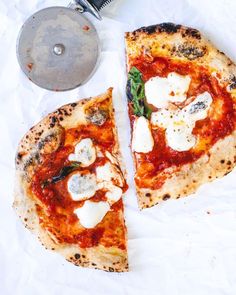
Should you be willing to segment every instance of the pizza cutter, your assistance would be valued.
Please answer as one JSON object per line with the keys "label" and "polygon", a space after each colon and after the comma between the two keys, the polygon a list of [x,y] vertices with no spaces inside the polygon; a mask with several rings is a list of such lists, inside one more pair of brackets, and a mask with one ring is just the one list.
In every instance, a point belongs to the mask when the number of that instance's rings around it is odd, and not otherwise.
{"label": "pizza cutter", "polygon": [[73,89],[86,82],[91,76],[95,69],[99,54],[99,39],[95,28],[91,22],[81,14],[87,11],[101,21],[100,10],[113,0],[77,0],[72,2],[66,7],[50,7],[39,11],[26,20],[20,31],[17,43],[17,57],[21,68],[28,78],[37,85],[48,90],[63,91]]}

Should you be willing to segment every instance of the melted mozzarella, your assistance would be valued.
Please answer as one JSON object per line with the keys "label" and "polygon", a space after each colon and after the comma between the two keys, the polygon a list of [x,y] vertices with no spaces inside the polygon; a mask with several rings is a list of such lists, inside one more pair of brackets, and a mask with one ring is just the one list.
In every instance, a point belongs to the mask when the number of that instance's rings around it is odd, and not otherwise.
{"label": "melted mozzarella", "polygon": [[166,139],[168,144],[173,150],[180,151],[186,151],[193,147],[196,143],[196,139],[194,135],[192,135],[192,128],[186,124],[179,125],[173,124],[173,126],[168,127],[166,130]]}
{"label": "melted mozzarella", "polygon": [[77,173],[72,175],[69,179],[67,185],[67,187],[72,199],[76,201],[84,200],[89,198],[93,196],[95,193],[97,189],[96,177],[95,174],[80,174],[78,171]]}
{"label": "melted mozzarella", "polygon": [[106,157],[110,160],[111,163],[119,166],[119,164],[115,156],[110,153],[111,152],[106,151],[105,153]]}
{"label": "melted mozzarella", "polygon": [[112,179],[113,175],[112,175],[113,173],[112,168],[110,162],[107,162],[106,164],[102,166],[98,166],[96,169],[97,180],[100,181],[110,181]]}
{"label": "melted mozzarella", "polygon": [[105,194],[110,205],[111,204],[112,204],[118,201],[121,197],[123,192],[121,188],[114,185],[105,193],[107,194]]}
{"label": "melted mozzarella", "polygon": [[152,135],[149,122],[145,117],[141,116],[142,117],[137,118],[134,123],[133,132],[132,145],[132,149],[134,152],[147,153],[153,150],[154,142]]}
{"label": "melted mozzarella", "polygon": [[109,204],[111,205],[119,200],[122,196],[123,191],[122,190],[121,188],[115,185],[112,182],[104,181],[98,184],[98,188],[106,191],[105,195]]}
{"label": "melted mozzarella", "polygon": [[167,128],[170,122],[172,122],[173,118],[176,116],[176,112],[175,111],[171,111],[166,109],[161,109],[160,111],[154,112],[152,113],[151,118],[151,123],[154,125],[158,125],[158,126],[163,128]]}
{"label": "melted mozzarella", "polygon": [[104,217],[108,211],[109,211],[110,207],[108,203],[103,201],[97,202],[93,202],[89,200],[87,200],[82,207],[76,209],[74,212],[77,216],[79,219],[82,226],[86,228],[93,228],[100,222],[101,222]]}
{"label": "melted mozzarella", "polygon": [[115,180],[121,187],[123,183],[123,179],[120,172],[116,167],[116,166],[112,164],[109,162],[106,163],[106,164],[102,166],[98,166],[96,169],[96,173],[97,179],[98,182]]}
{"label": "melted mozzarella", "polygon": [[121,188],[113,184],[112,180],[116,182],[118,185],[122,186],[123,184],[123,180],[121,175],[116,166],[112,164],[108,161],[104,166],[99,166],[96,168],[96,172],[98,184],[98,189],[101,189],[106,191],[105,195],[109,204],[111,205],[116,202],[121,198],[123,192]]}
{"label": "melted mozzarella", "polygon": [[80,162],[82,167],[86,167],[90,165],[95,161],[96,157],[96,149],[94,148],[92,140],[89,138],[84,138],[86,139],[82,139],[75,147],[75,150],[73,154],[70,154],[68,159],[71,161],[75,161]]}
{"label": "melted mozzarella", "polygon": [[208,111],[212,102],[212,97],[208,92],[204,92],[196,97],[194,101],[193,101],[183,109],[172,110],[162,109],[157,112],[152,113],[151,120],[152,124],[159,126],[166,129],[166,139],[169,146],[173,149],[177,151],[186,151],[193,147],[196,143],[196,139],[192,132],[192,131],[195,126],[196,122],[203,119],[207,117]]}
{"label": "melted mozzarella", "polygon": [[153,77],[148,80],[145,84],[145,95],[148,103],[158,108],[163,108],[168,106],[168,102],[183,102],[186,98],[186,94],[188,90],[191,80],[189,76],[183,76],[173,72],[168,74],[167,78],[157,77]]}

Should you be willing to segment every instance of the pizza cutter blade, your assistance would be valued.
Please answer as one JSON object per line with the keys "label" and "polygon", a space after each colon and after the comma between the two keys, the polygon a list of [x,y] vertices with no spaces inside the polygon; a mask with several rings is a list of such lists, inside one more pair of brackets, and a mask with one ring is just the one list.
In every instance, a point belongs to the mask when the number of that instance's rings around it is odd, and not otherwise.
{"label": "pizza cutter blade", "polygon": [[86,82],[95,70],[99,54],[99,41],[97,33],[91,22],[74,9],[63,7],[51,7],[38,11],[27,20],[21,29],[18,39],[17,46],[17,55],[20,66],[23,71],[30,80],[39,86],[48,90],[63,91],[73,89]]}

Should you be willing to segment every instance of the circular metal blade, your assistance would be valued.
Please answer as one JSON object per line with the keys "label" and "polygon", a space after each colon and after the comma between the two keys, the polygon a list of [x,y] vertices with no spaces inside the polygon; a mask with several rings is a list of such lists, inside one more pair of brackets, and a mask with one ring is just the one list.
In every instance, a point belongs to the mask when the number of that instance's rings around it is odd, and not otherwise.
{"label": "circular metal blade", "polygon": [[39,11],[30,17],[25,23],[21,29],[18,39],[17,48],[17,55],[19,63],[23,71],[31,81],[43,88],[56,91],[62,91],[72,89],[87,81],[92,74],[96,66],[99,54],[99,41],[97,33],[92,23],[79,13],[72,9],[64,7],[50,7]]}

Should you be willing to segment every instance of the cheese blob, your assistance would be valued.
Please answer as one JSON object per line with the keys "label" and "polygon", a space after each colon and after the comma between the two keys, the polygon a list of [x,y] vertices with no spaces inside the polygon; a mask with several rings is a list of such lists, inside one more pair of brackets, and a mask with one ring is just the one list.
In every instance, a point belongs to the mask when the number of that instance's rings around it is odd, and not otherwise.
{"label": "cheese blob", "polygon": [[89,174],[91,173],[85,174],[81,174],[80,172],[76,172],[78,173],[72,175],[69,179],[67,184],[68,192],[70,193],[71,197],[74,201],[79,201],[83,200],[88,199],[94,195],[97,189],[97,185],[96,178],[95,174]]}
{"label": "cheese blob", "polygon": [[74,210],[74,212],[77,216],[79,219],[81,225],[86,228],[93,228],[99,223],[100,223],[106,214],[110,209],[110,207],[108,203],[103,201],[97,202],[93,202],[89,200],[85,201],[83,206]]}
{"label": "cheese blob", "polygon": [[113,185],[111,186],[110,186],[108,191],[107,191],[105,195],[106,195],[106,197],[110,205],[112,205],[112,204],[117,202],[122,196],[123,191],[122,190],[120,187]]}
{"label": "cheese blob", "polygon": [[186,76],[180,75],[174,72],[170,72],[166,78],[163,78],[158,76],[150,78],[145,84],[145,94],[147,102],[158,108],[163,108],[167,107],[169,102],[182,102],[186,100],[186,94],[189,88],[191,79],[187,74]]}
{"label": "cheese blob", "polygon": [[168,144],[173,150],[180,151],[186,151],[192,148],[196,143],[196,139],[194,135],[192,135],[192,128],[188,125],[184,123],[179,125],[177,124],[169,125],[169,126],[166,130],[166,139]]}
{"label": "cheese blob", "polygon": [[118,185],[122,186],[123,184],[123,179],[120,173],[120,172],[115,165],[114,165],[109,162],[106,163],[106,164],[102,166],[98,166],[96,169],[96,173],[97,179],[98,182],[115,180],[118,184]]}
{"label": "cheese blob", "polygon": [[[96,169],[96,173],[98,185],[98,189],[104,190],[108,192],[105,193],[106,198],[110,205],[111,205],[116,202],[121,198],[123,190],[118,186],[123,186],[123,179],[119,170],[111,162],[107,162],[102,166],[98,166]],[[114,182],[118,185],[114,185],[112,181],[116,181]]]}
{"label": "cheese blob", "polygon": [[111,182],[105,181],[98,183],[98,188],[106,191],[105,195],[107,199],[107,202],[111,205],[118,201],[122,196],[123,191],[122,190],[121,188],[115,185]]}
{"label": "cheese blob", "polygon": [[96,157],[96,150],[91,139],[89,138],[84,138],[86,139],[82,139],[75,147],[75,150],[73,154],[70,154],[68,158],[70,162],[71,161],[75,161],[80,163],[81,165],[81,167],[86,167],[90,165],[95,161]]}
{"label": "cheese blob", "polygon": [[136,117],[133,127],[132,147],[133,152],[143,153],[147,153],[153,150],[154,142],[152,135],[150,126],[150,122],[144,117],[142,116],[137,118]]}
{"label": "cheese blob", "polygon": [[110,162],[107,162],[106,164],[102,166],[98,166],[96,169],[97,180],[100,181],[110,181],[112,179],[113,175],[112,175],[113,173],[112,168]]}
{"label": "cheese blob", "polygon": [[203,92],[205,93],[200,94],[188,105],[182,109],[170,110],[166,109],[162,109],[156,112],[152,113],[151,118],[151,123],[160,127],[166,129],[166,137],[167,143],[173,150],[180,151],[186,151],[192,148],[196,143],[196,137],[192,133],[194,127],[197,121],[201,120],[206,118],[209,109],[212,102],[212,96],[207,92]]}

